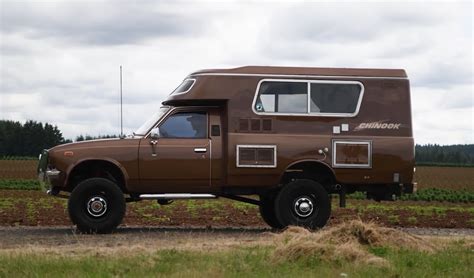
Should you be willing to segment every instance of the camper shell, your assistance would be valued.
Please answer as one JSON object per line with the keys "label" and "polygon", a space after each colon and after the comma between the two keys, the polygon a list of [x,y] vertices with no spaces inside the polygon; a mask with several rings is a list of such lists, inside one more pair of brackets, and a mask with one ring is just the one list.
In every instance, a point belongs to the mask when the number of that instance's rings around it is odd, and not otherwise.
{"label": "camper shell", "polygon": [[[112,200],[120,197],[125,201],[156,199],[164,205],[174,199],[226,197],[259,205],[263,219],[274,228],[297,225],[313,228],[323,227],[330,215],[330,194],[339,194],[341,207],[345,205],[345,194],[360,191],[367,193],[367,197],[379,200],[390,200],[404,192],[413,192],[414,152],[409,81],[403,69],[356,69],[334,68],[268,67],[249,66],[231,69],[204,70],[192,73],[164,100],[158,113],[132,136],[123,139],[94,141],[62,145],[43,152],[39,168],[40,178],[51,184],[50,194],[59,195],[62,191],[71,192],[69,212],[74,223],[83,231],[109,231],[121,222],[121,216],[114,215]],[[110,191],[114,185],[117,190],[116,194],[104,193]],[[244,195],[259,195],[257,199]],[[126,210],[119,203],[119,211]],[[95,186],[103,189],[94,191]]]}

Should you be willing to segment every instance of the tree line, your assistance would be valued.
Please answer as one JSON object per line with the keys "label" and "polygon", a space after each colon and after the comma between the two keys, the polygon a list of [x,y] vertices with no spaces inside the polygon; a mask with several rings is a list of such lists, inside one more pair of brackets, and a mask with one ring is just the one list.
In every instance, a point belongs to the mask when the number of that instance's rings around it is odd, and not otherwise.
{"label": "tree line", "polygon": [[415,149],[416,163],[419,164],[425,164],[466,165],[474,165],[474,144],[464,145],[452,145],[442,146],[435,144],[429,144],[427,145],[416,145]]}
{"label": "tree line", "polygon": [[[64,138],[61,132],[57,127],[47,123],[43,123],[30,120],[23,124],[17,121],[0,120],[0,157],[23,156],[36,156],[44,149],[48,149],[56,145],[73,142],[72,140]],[[453,145],[443,146],[435,144],[430,144],[426,145],[415,145],[416,164],[474,165],[474,144],[466,145]],[[96,136],[84,135],[80,135],[75,138],[75,141],[83,141],[106,138],[117,138],[117,135],[102,135]]]}
{"label": "tree line", "polygon": [[61,132],[57,127],[47,123],[43,124],[43,123],[30,120],[25,122],[24,124],[16,121],[0,120],[0,157],[11,156],[36,156],[44,149],[60,144],[71,142],[71,140],[65,140]]}
{"label": "tree line", "polygon": [[[0,157],[36,157],[44,149],[48,149],[54,146],[67,143],[71,143],[72,139],[65,139],[58,127],[50,124],[30,120],[23,123],[16,121],[4,120],[0,120]],[[102,135],[98,136],[82,135],[76,137],[75,141],[83,141],[104,138],[116,138],[116,135]]]}

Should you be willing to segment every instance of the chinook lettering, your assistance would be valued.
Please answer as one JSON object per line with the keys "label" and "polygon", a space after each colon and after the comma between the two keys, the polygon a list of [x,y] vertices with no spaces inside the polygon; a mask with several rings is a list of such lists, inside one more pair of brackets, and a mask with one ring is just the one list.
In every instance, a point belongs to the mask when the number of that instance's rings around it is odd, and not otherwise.
{"label": "chinook lettering", "polygon": [[377,122],[374,122],[370,123],[362,123],[354,129],[356,131],[364,129],[399,129],[401,125],[401,123],[385,123]]}

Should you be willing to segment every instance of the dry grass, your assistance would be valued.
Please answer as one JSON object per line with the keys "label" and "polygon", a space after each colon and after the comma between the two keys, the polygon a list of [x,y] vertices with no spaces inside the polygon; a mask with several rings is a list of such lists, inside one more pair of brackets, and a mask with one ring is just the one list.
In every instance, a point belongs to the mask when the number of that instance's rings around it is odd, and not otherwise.
{"label": "dry grass", "polygon": [[312,232],[300,227],[290,227],[284,232],[275,237],[276,248],[273,255],[273,259],[277,262],[298,260],[303,258],[310,259],[314,258],[329,261],[336,261],[343,260],[356,263],[362,263],[379,266],[388,266],[388,261],[369,252],[367,247],[387,247],[397,249],[403,248],[433,253],[436,249],[434,245],[428,241],[420,237],[408,234],[398,230],[379,226],[373,223],[365,223],[359,220],[355,220],[316,232]]}

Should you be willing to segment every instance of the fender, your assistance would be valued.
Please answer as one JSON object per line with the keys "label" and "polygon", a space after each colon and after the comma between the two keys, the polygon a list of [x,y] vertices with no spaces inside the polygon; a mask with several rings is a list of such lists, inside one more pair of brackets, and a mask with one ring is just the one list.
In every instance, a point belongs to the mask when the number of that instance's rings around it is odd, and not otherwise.
{"label": "fender", "polygon": [[64,187],[67,186],[70,177],[70,173],[77,167],[84,163],[91,161],[103,161],[108,162],[114,165],[119,168],[124,178],[124,186],[127,190],[128,188],[128,183],[129,177],[128,173],[124,167],[117,161],[113,159],[108,158],[104,158],[90,157],[89,158],[85,158],[77,161],[76,163],[72,164],[67,168],[66,173],[66,177],[64,181]]}
{"label": "fender", "polygon": [[335,182],[336,180],[336,175],[333,169],[325,162],[320,160],[314,159],[301,159],[303,160],[298,160],[291,163],[287,165],[287,166],[280,176],[280,179],[278,180],[282,180],[283,177],[288,169],[297,164],[307,162],[316,163],[327,169],[331,173],[334,178]]}

